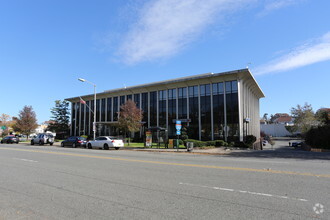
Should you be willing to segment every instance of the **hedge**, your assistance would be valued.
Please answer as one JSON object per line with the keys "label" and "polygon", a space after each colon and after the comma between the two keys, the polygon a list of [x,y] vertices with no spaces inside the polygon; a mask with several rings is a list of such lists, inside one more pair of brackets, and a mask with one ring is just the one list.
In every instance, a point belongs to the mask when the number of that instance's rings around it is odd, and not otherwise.
{"label": "hedge", "polygon": [[321,126],[314,128],[312,128],[306,133],[305,140],[307,144],[314,148],[329,149],[330,149],[330,125],[326,125],[328,126]]}

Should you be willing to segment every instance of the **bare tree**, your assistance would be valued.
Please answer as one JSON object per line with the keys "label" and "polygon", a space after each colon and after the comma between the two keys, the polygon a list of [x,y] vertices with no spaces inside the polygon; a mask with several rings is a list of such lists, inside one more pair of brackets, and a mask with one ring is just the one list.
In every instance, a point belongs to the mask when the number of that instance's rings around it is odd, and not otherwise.
{"label": "bare tree", "polygon": [[28,138],[31,133],[38,127],[36,116],[36,114],[33,110],[32,106],[24,106],[23,110],[20,111],[19,115],[16,119],[16,123],[14,129],[22,133],[22,134],[26,134]]}
{"label": "bare tree", "polygon": [[137,107],[135,102],[131,101],[133,100],[129,100],[119,108],[122,110],[119,112],[118,127],[124,130],[129,132],[128,146],[130,142],[130,134],[133,132],[138,132],[141,126],[142,116],[142,110]]}

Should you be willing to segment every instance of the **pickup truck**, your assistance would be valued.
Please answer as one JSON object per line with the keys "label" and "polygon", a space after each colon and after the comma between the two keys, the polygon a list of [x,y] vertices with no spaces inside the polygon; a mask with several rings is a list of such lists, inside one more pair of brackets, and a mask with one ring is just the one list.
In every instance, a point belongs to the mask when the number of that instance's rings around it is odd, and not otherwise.
{"label": "pickup truck", "polygon": [[124,143],[123,140],[119,139],[115,137],[107,136],[101,136],[99,137],[98,137],[94,140],[88,141],[87,145],[86,145],[88,149],[97,148],[101,148],[105,150],[109,150],[110,147],[114,147],[117,150],[122,147],[124,147]]}

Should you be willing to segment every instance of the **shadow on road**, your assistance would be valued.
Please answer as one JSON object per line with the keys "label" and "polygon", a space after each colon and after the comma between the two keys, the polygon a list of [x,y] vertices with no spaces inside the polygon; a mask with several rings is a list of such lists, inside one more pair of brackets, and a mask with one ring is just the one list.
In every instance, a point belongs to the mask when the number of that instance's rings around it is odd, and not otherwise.
{"label": "shadow on road", "polygon": [[277,138],[279,139],[275,139],[275,144],[272,148],[268,143],[265,147],[264,150],[260,151],[248,151],[232,152],[225,156],[228,157],[240,157],[263,158],[289,158],[305,160],[330,160],[330,152],[315,152],[305,151],[299,148],[296,149],[292,147],[289,147],[289,142],[296,142],[301,140],[286,138]]}

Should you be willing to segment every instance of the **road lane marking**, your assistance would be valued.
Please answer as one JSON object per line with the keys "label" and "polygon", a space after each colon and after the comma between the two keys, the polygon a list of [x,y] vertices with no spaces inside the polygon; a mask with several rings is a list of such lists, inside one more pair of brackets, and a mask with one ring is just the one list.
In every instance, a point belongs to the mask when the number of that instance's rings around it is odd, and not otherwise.
{"label": "road lane marking", "polygon": [[249,191],[239,190],[224,188],[220,187],[216,187],[201,185],[196,184],[188,183],[179,182],[179,185],[185,185],[194,187],[207,188],[211,189],[216,190],[226,191],[239,193],[246,194],[261,196],[267,197],[271,197],[283,199],[296,200],[303,202],[308,202],[308,200],[304,199],[297,198],[285,196],[274,195],[266,193],[253,192]]}
{"label": "road lane marking", "polygon": [[38,161],[26,159],[18,158],[14,158],[12,159],[19,160],[29,162],[38,162]]}
{"label": "road lane marking", "polygon": [[17,151],[28,152],[48,154],[68,156],[89,158],[104,159],[121,161],[132,162],[145,163],[156,164],[176,166],[192,167],[205,168],[213,169],[232,170],[240,171],[255,172],[265,173],[280,174],[294,175],[305,176],[317,177],[330,178],[330,174],[322,174],[304,173],[289,171],[272,170],[266,169],[245,168],[241,167],[235,167],[217,166],[211,165],[191,164],[177,163],[169,162],[153,161],[143,160],[131,159],[115,157],[101,156],[81,154],[50,151],[40,150],[34,150],[26,149],[12,148],[0,147],[0,150],[6,150]]}

